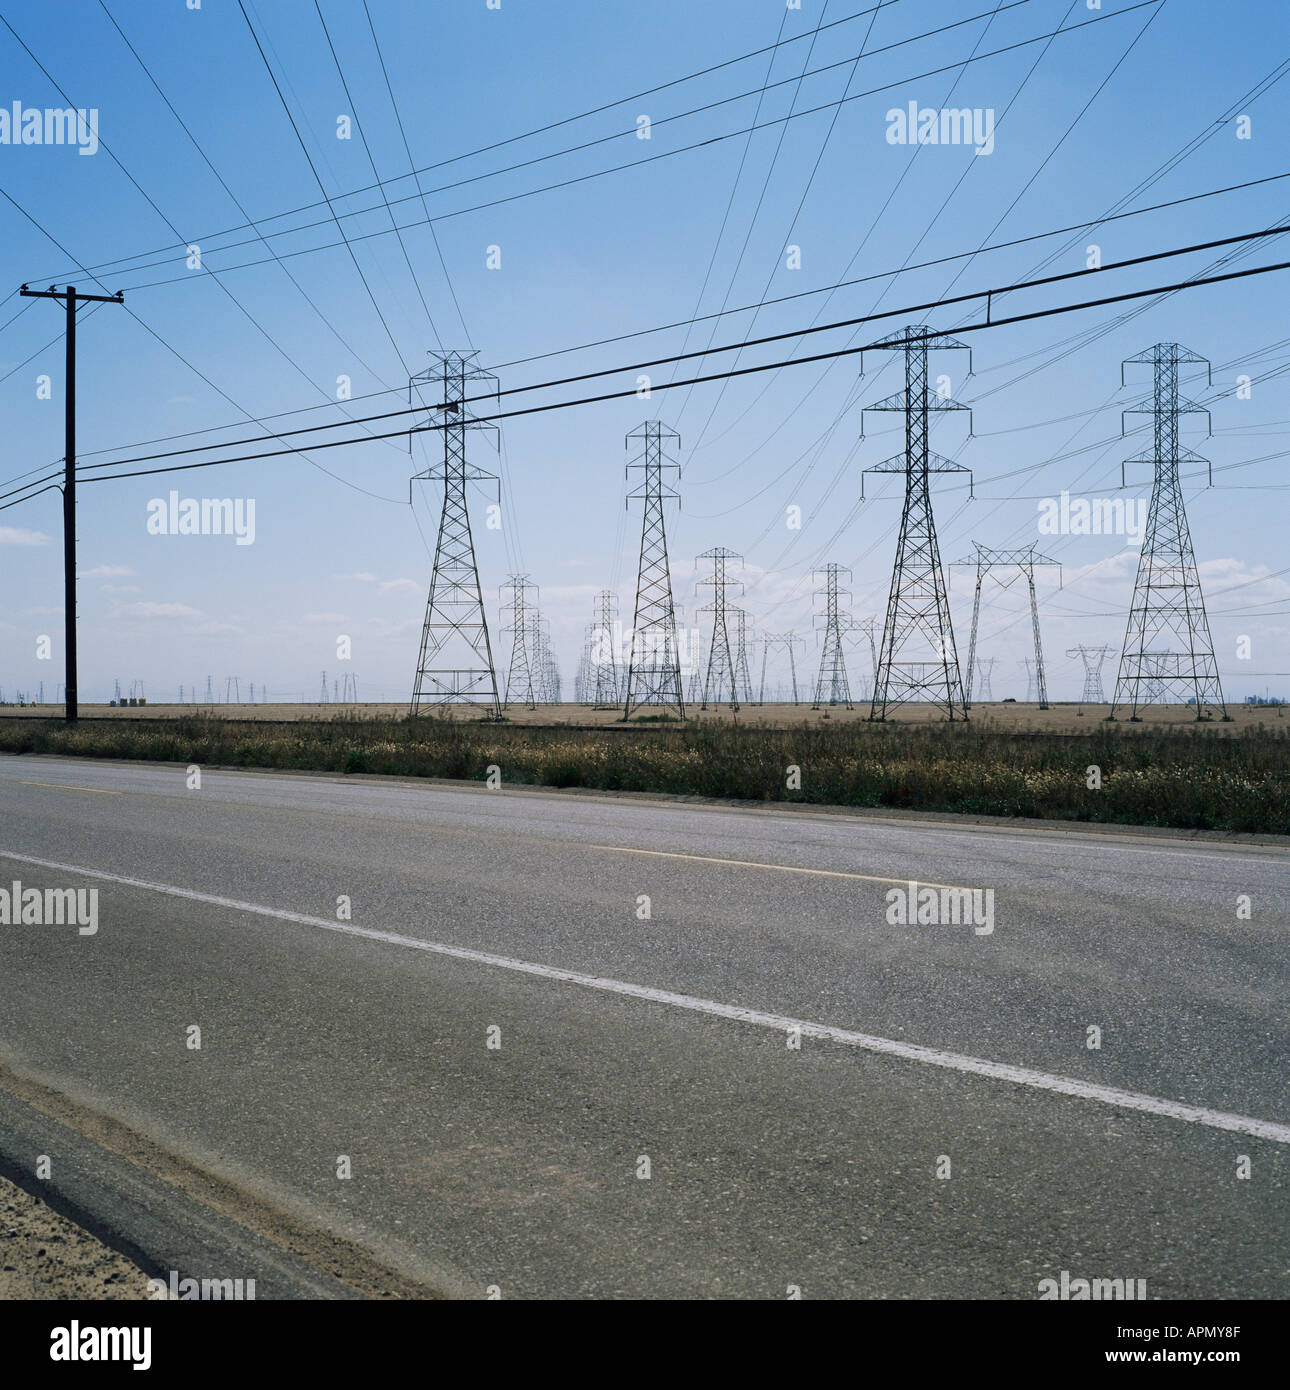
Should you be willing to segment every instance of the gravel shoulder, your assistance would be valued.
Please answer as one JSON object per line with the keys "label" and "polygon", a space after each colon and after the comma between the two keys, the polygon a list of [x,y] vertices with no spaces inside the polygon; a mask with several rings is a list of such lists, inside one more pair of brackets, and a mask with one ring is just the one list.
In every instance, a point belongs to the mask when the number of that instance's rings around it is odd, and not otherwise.
{"label": "gravel shoulder", "polygon": [[0,1301],[86,1299],[123,1301],[148,1299],[148,1275],[132,1262],[19,1187],[0,1176]]}

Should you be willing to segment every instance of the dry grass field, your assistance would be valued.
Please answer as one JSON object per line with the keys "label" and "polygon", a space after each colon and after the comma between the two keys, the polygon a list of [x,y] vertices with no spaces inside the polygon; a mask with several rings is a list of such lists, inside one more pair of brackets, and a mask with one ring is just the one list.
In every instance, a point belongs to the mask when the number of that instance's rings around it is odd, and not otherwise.
{"label": "dry grass field", "polygon": [[[318,704],[276,703],[194,705],[160,704],[137,707],[114,707],[81,703],[81,716],[87,720],[163,720],[203,718],[239,722],[390,721],[405,718],[408,706],[402,703]],[[801,726],[833,727],[869,720],[869,703],[856,701],[853,709],[829,705],[815,711],[809,703],[745,705],[735,714],[728,705],[686,706],[687,723],[783,729]],[[969,721],[1014,733],[1085,734],[1105,721],[1110,707],[1056,702],[1047,711],[1033,704],[997,702],[975,704]],[[1206,710],[1207,718],[1198,721],[1191,706],[1157,706],[1146,709],[1136,725],[1122,709],[1116,722],[1125,729],[1138,730],[1168,726],[1198,729],[1231,735],[1249,727],[1290,728],[1285,706],[1229,706],[1230,722],[1223,722],[1219,710]],[[622,726],[622,708],[598,709],[566,702],[530,710],[518,705],[505,709],[505,720],[513,726],[582,728]],[[888,715],[888,723],[925,724],[942,721],[940,708],[929,705],[905,705]],[[48,704],[37,706],[0,706],[0,718],[59,719],[63,707]],[[444,717],[469,722],[482,718],[482,707],[457,705],[440,707]],[[635,711],[633,722],[645,715],[650,726],[665,721],[648,718],[665,712],[652,708]]]}
{"label": "dry grass field", "polygon": [[1250,832],[1290,834],[1290,723],[1279,708],[1239,708],[1232,719],[1197,722],[1186,709],[1161,709],[1140,723],[1106,721],[1103,711],[1065,705],[1048,710],[1001,704],[978,707],[971,721],[933,721],[927,708],[900,711],[904,718],[871,723],[863,709],[818,711],[783,706],[704,712],[688,721],[621,723],[617,711],[565,706],[533,712],[514,710],[506,722],[487,721],[474,709],[415,719],[381,706],[218,706],[205,713],[182,707],[126,708],[99,718],[91,708],[70,728],[42,709],[0,717],[0,751],[234,767],[445,778],[515,784],[653,792],[766,802],[783,801]]}

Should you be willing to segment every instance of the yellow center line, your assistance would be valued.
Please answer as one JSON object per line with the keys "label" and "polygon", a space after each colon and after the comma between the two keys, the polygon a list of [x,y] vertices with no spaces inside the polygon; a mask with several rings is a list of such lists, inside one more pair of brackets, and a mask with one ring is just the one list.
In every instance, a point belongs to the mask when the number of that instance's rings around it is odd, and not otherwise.
{"label": "yellow center line", "polygon": [[21,785],[70,790],[74,790],[103,795],[122,795],[121,791],[83,787],[71,784],[55,784],[33,781],[26,781],[18,779]]}
{"label": "yellow center line", "polygon": [[899,885],[904,886],[912,882],[918,887],[943,888],[953,888],[957,891],[958,886],[931,883],[918,879],[900,878],[763,863],[754,861],[739,861],[713,857],[612,846],[592,845],[586,848],[611,852],[670,858],[723,865],[733,867],[744,867],[793,873]]}

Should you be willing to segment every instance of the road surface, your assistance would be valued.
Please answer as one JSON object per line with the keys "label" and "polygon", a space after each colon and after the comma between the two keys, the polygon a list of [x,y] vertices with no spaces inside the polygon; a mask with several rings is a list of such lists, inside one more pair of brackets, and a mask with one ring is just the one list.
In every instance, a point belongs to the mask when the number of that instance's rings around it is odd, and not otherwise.
{"label": "road surface", "polygon": [[[0,1100],[35,1082],[62,1097],[69,1167],[81,1133],[165,1177],[179,1207],[207,1202],[200,1174],[219,1179],[220,1206],[253,1233],[245,1258],[310,1229],[351,1249],[396,1272],[400,1290],[513,1297],[1036,1298],[1044,1277],[1145,1279],[1148,1297],[1286,1297],[1290,1292],[1290,970],[1290,848],[1169,837],[1002,827],[507,788],[378,779],[206,771],[194,790],[184,768],[0,757],[0,886],[98,889],[97,932],[56,924],[0,925]],[[912,882],[993,893],[990,926],[889,922],[889,895]],[[304,1235],[293,1258],[320,1264]],[[322,1297],[342,1258],[310,1289]]]}

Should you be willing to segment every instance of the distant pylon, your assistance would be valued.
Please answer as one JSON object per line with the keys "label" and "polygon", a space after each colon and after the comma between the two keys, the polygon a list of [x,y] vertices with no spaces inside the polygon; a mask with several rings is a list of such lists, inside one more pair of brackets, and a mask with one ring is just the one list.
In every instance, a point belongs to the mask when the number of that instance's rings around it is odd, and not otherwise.
{"label": "distant pylon", "polygon": [[857,641],[861,635],[867,637],[870,656],[870,676],[864,683],[865,692],[857,698],[871,698],[876,683],[877,665],[877,621],[873,616],[862,620],[850,620],[843,630],[844,638]]}
{"label": "distant pylon", "polygon": [[1048,709],[1048,704],[1034,575],[1035,566],[1056,566],[1059,571],[1059,588],[1061,584],[1061,563],[1036,553],[1035,545],[1022,549],[1007,550],[988,547],[973,541],[975,555],[954,563],[952,568],[974,568],[976,572],[971,632],[968,660],[968,682],[965,694],[966,705],[970,709],[972,701],[972,684],[983,579],[989,572],[1002,569],[1017,571],[1006,581],[995,578],[1006,589],[1020,575],[1024,575],[1028,584],[1036,672],[1035,681],[1040,709]]}
{"label": "distant pylon", "polygon": [[1036,688],[1036,668],[1033,658],[1023,658],[1020,663],[1024,666],[1027,676],[1027,687],[1025,700],[1027,704],[1035,702]]}
{"label": "distant pylon", "polygon": [[240,703],[240,682],[238,676],[230,676],[226,678],[226,696],[225,703]]}
{"label": "distant pylon", "polygon": [[1228,718],[1187,521],[1179,471],[1180,462],[1209,463],[1179,443],[1179,415],[1204,412],[1208,424],[1209,411],[1179,396],[1179,364],[1204,364],[1212,381],[1208,361],[1176,343],[1158,343],[1122,364],[1122,385],[1126,364],[1150,364],[1153,368],[1153,397],[1123,413],[1148,413],[1154,418],[1152,447],[1128,461],[1153,464],[1152,494],[1110,717],[1124,704],[1131,705],[1131,718],[1137,720],[1140,707],[1154,703],[1194,703],[1200,720],[1205,703],[1217,704]]}
{"label": "distant pylon", "polygon": [[742,556],[719,545],[699,555],[698,560],[712,560],[712,578],[699,580],[695,589],[710,586],[713,590],[713,601],[698,611],[713,613],[712,635],[708,647],[708,658],[702,688],[701,709],[707,709],[709,702],[720,703],[725,692],[733,710],[739,709],[739,683],[735,644],[730,637],[728,618],[727,589],[743,589],[742,581],[727,577],[727,564],[733,560],[742,562]]}
{"label": "distant pylon", "polygon": [[763,646],[763,658],[761,671],[759,703],[765,703],[766,666],[768,654],[772,647],[782,645],[787,651],[790,666],[792,697],[794,706],[798,705],[799,699],[795,666],[794,647],[804,640],[793,632],[781,634],[763,634],[761,639]]}
{"label": "distant pylon", "polygon": [[928,390],[928,350],[966,349],[966,345],[922,325],[911,325],[868,346],[905,353],[905,389],[865,409],[903,413],[905,420],[905,452],[865,471],[905,473],[904,506],[870,715],[874,719],[885,719],[889,708],[906,702],[927,701],[941,705],[950,720],[967,714],[934,523],[929,483],[930,472],[969,472],[929,450],[929,416],[934,412],[967,410],[944,393]]}
{"label": "distant pylon", "polygon": [[1084,669],[1084,682],[1081,697],[1081,703],[1101,704],[1105,702],[1102,679],[1102,667],[1105,660],[1112,650],[1110,646],[1090,647],[1081,645],[1067,650],[1066,656],[1071,659],[1078,657],[1082,660]]}
{"label": "distant pylon", "polygon": [[847,709],[852,709],[842,636],[843,626],[850,621],[839,609],[839,594],[850,592],[838,589],[838,574],[850,574],[850,570],[831,562],[820,571],[825,577],[825,585],[815,593],[825,598],[825,614],[825,628],[819,669],[812,708],[819,709],[822,704],[844,704]]}
{"label": "distant pylon", "polygon": [[634,619],[624,689],[624,721],[639,707],[653,705],[675,707],[680,718],[685,718],[675,613],[670,577],[664,518],[664,501],[679,498],[675,490],[663,483],[663,468],[679,468],[677,461],[665,453],[665,443],[671,443],[679,450],[680,436],[657,421],[647,421],[627,437],[629,450],[638,441],[641,450],[629,460],[628,469],[641,468],[645,474],[640,488],[628,494],[630,499],[643,500],[643,522]]}
{"label": "distant pylon", "polygon": [[979,698],[984,701],[992,701],[992,695],[991,674],[995,661],[994,657],[983,659],[977,657],[975,661],[975,680]]}
{"label": "distant pylon", "polygon": [[329,695],[327,674],[325,669],[321,674],[320,703],[329,703]]}
{"label": "distant pylon", "polygon": [[583,646],[578,667],[575,675],[574,694],[575,703],[594,707],[595,674],[594,655],[597,629],[594,622],[585,624]]}
{"label": "distant pylon", "polygon": [[731,613],[735,621],[735,657],[734,662],[736,693],[742,692],[743,701],[751,705],[753,701],[748,661],[748,648],[750,643],[748,615],[745,610],[732,608]]}
{"label": "distant pylon", "polygon": [[443,504],[411,704],[413,716],[427,706],[450,703],[485,703],[492,718],[500,718],[500,701],[467,505],[466,483],[497,478],[466,462],[466,431],[471,428],[495,428],[471,415],[465,404],[466,382],[496,382],[496,378],[475,364],[476,352],[433,352],[437,366],[413,377],[413,383],[436,384],[443,398],[429,409],[443,440],[443,461],[415,477],[444,482]]}
{"label": "distant pylon", "polygon": [[592,654],[594,682],[591,701],[597,706],[616,706],[622,695],[615,635],[615,626],[618,614],[618,599],[614,591],[605,589],[598,593],[595,603],[596,642]]}
{"label": "distant pylon", "polygon": [[206,685],[205,699],[205,703],[210,704],[215,704],[215,697],[213,683],[213,676],[208,674]]}
{"label": "distant pylon", "polygon": [[529,709],[535,708],[537,701],[537,673],[534,669],[532,658],[533,635],[528,628],[532,609],[528,599],[529,594],[537,595],[537,588],[527,576],[512,574],[498,592],[503,600],[501,616],[503,620],[502,632],[512,634],[511,656],[505,686],[503,704],[507,708],[512,702],[522,703]]}

